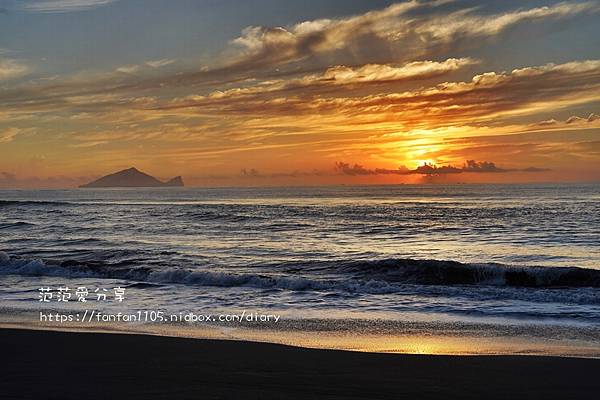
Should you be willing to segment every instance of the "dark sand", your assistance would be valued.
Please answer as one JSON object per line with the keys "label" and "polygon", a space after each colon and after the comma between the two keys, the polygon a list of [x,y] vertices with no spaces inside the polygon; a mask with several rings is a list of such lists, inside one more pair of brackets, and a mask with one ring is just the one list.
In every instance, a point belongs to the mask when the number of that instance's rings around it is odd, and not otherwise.
{"label": "dark sand", "polygon": [[5,399],[190,399],[499,399],[594,399],[600,392],[600,360],[523,356],[435,356],[380,354],[306,349],[271,344],[114,334],[78,333],[0,329],[2,352],[0,375],[0,398]]}

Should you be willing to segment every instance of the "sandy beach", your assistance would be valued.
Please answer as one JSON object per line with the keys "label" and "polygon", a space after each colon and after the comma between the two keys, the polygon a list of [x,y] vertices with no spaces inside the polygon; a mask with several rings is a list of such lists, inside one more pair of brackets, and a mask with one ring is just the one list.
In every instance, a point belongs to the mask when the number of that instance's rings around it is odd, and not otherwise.
{"label": "sandy beach", "polygon": [[382,354],[308,349],[272,344],[235,341],[205,340],[124,334],[79,333],[9,329],[0,329],[3,357],[0,391],[4,399],[60,398],[65,399],[85,398],[92,399],[120,398],[127,399],[380,399],[507,399],[591,399],[600,391],[600,360],[590,359],[528,356],[439,356]]}

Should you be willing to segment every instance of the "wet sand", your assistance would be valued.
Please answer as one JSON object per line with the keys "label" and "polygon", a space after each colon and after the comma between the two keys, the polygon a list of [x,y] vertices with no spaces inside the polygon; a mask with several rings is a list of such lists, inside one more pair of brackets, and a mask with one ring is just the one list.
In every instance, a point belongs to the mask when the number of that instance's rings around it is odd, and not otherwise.
{"label": "wet sand", "polygon": [[207,340],[123,334],[83,333],[6,329],[0,329],[2,352],[0,395],[2,399],[239,399],[543,399],[593,399],[600,390],[600,360],[571,358],[527,356],[445,356],[385,354],[309,349],[273,344],[237,341]]}

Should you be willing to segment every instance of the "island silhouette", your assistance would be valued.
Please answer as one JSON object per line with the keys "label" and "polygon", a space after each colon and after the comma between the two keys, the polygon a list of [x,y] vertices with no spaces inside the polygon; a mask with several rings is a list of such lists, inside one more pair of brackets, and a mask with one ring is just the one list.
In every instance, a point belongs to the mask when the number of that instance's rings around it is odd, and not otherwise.
{"label": "island silhouette", "polygon": [[150,175],[138,170],[134,166],[102,177],[89,183],[79,186],[81,188],[100,188],[123,187],[183,187],[184,185],[182,178],[178,176],[166,182],[163,182]]}

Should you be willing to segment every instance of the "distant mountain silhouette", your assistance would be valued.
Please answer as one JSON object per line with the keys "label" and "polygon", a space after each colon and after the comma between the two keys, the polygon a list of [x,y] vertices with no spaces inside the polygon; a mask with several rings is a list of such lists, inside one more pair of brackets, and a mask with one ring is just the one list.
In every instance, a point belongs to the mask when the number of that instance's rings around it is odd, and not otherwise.
{"label": "distant mountain silhouette", "polygon": [[115,173],[104,176],[94,181],[84,185],[81,185],[80,188],[98,188],[121,187],[183,187],[184,185],[182,178],[178,176],[166,182],[162,182],[155,178],[132,167]]}

